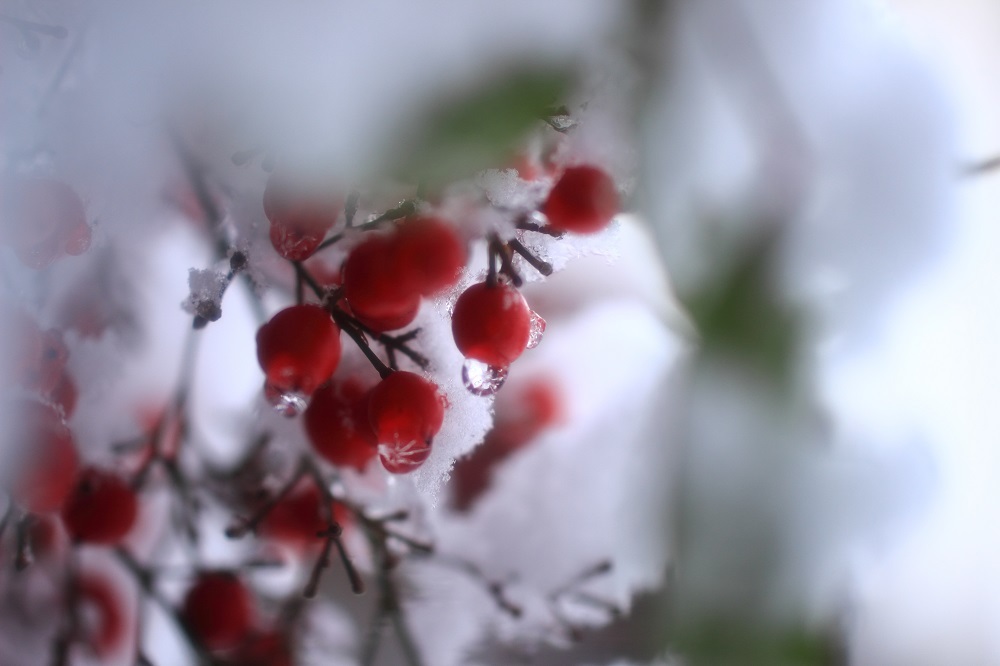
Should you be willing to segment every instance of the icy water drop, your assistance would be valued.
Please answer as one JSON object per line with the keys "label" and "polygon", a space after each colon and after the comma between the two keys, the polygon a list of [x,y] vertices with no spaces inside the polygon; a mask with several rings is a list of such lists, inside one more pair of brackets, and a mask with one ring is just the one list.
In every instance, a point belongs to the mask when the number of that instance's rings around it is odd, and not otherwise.
{"label": "icy water drop", "polygon": [[532,310],[531,315],[529,337],[526,349],[532,349],[540,344],[546,328],[546,320]]}
{"label": "icy water drop", "polygon": [[503,385],[507,378],[508,368],[492,366],[474,359],[467,359],[462,368],[462,380],[467,390],[471,393],[478,396],[487,396],[495,394]]}
{"label": "icy water drop", "polygon": [[303,412],[307,405],[307,400],[306,396],[300,393],[289,392],[285,393],[270,384],[265,384],[264,392],[265,398],[275,411],[286,418],[291,418],[297,416]]}

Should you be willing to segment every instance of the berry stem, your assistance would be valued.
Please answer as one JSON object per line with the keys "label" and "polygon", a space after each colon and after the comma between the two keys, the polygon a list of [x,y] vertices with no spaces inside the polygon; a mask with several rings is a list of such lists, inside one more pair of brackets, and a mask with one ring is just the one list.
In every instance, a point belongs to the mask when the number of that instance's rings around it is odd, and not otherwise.
{"label": "berry stem", "polygon": [[227,528],[225,532],[228,538],[241,538],[251,531],[255,531],[259,525],[267,516],[293,489],[308,471],[306,460],[303,457],[293,474],[285,484],[249,518]]}
{"label": "berry stem", "polygon": [[16,539],[15,571],[22,571],[32,564],[34,560],[31,544],[28,534],[28,530],[34,519],[31,514],[24,514],[17,522],[15,529]]}
{"label": "berry stem", "polygon": [[507,243],[509,247],[522,257],[543,276],[548,276],[552,274],[553,268],[551,264],[541,259],[535,255],[529,250],[517,239],[513,239]]}
{"label": "berry stem", "polygon": [[426,370],[430,363],[426,357],[407,346],[406,343],[412,340],[420,333],[421,329],[416,328],[397,336],[393,336],[388,334],[374,331],[366,326],[356,319],[352,318],[362,331],[374,338],[387,349],[387,353],[395,351],[402,353],[422,369]]}
{"label": "berry stem", "polygon": [[[167,132],[188,181],[205,216],[206,221],[212,233],[214,249],[217,261],[222,261],[229,254],[229,247],[222,228],[223,216],[210,193],[204,171],[175,131],[168,127]],[[249,275],[246,271],[240,271],[244,285],[250,296],[250,303],[258,320],[262,322],[268,319]]]}
{"label": "berry stem", "polygon": [[438,554],[428,561],[462,573],[471,578],[482,586],[501,610],[516,619],[523,615],[523,608],[510,600],[506,595],[506,587],[505,583],[490,578],[473,562],[455,556]]}
{"label": "berry stem", "polygon": [[323,550],[304,593],[307,598],[315,596],[322,570],[328,566],[331,546],[336,546],[338,554],[346,572],[352,591],[356,594],[364,593],[364,583],[348,554],[342,542],[342,528],[334,519],[332,509],[334,498],[330,492],[329,487],[320,470],[313,459],[308,456],[303,456],[303,464],[307,470],[323,500],[321,504],[322,515],[327,524],[326,532],[316,535],[326,537]]}
{"label": "berry stem", "polygon": [[2,518],[0,518],[0,540],[3,537],[13,515],[15,506],[9,495],[5,499],[7,505]]}
{"label": "berry stem", "polygon": [[408,347],[405,343],[413,339],[420,329],[416,329],[400,336],[394,336],[374,331],[336,305],[337,293],[326,290],[316,281],[300,262],[293,262],[296,271],[320,300],[326,302],[326,307],[337,325],[351,338],[372,364],[383,379],[393,372],[394,368],[384,363],[374,352],[364,336],[369,335],[374,338],[387,349],[393,349],[405,355],[424,370],[430,362],[422,355]]}
{"label": "berry stem", "polygon": [[500,240],[494,234],[489,241],[487,250],[488,254],[488,266],[486,282],[490,287],[495,287],[497,283],[497,269],[496,260],[499,253]]}
{"label": "berry stem", "polygon": [[500,259],[500,272],[507,276],[511,283],[515,287],[520,287],[523,283],[522,278],[513,265],[512,258],[513,252],[508,244],[499,244],[497,253]]}
{"label": "berry stem", "polygon": [[350,191],[345,201],[345,226],[349,228],[353,226],[354,218],[357,212],[360,195],[357,189]]}
{"label": "berry stem", "polygon": [[76,551],[73,547],[68,554],[64,572],[63,589],[65,610],[63,623],[54,641],[52,662],[54,666],[67,666],[70,662],[70,648],[77,635],[79,622],[78,607],[77,560]]}
{"label": "berry stem", "polygon": [[552,229],[551,227],[540,225],[525,218],[520,220],[516,223],[516,227],[521,230],[534,232],[544,234],[558,239],[563,237],[565,233],[564,231]]}

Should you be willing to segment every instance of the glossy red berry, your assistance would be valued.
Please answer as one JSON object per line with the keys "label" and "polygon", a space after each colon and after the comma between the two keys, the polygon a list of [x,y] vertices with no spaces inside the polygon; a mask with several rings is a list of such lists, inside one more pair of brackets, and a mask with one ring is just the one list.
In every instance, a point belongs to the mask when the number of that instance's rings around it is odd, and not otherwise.
{"label": "glossy red berry", "polygon": [[115,652],[124,644],[127,633],[126,613],[121,595],[112,582],[103,576],[92,573],[85,573],[76,580],[78,615],[83,624],[82,631],[87,643],[99,657],[105,657]]}
{"label": "glossy red berry", "polygon": [[605,228],[619,211],[619,197],[613,181],[604,171],[593,166],[582,165],[567,168],[550,192],[548,197],[541,209],[548,219],[551,226],[556,229],[583,234],[595,233]]}
{"label": "glossy red berry", "polygon": [[208,572],[200,575],[184,597],[181,615],[188,629],[210,650],[222,650],[237,647],[250,630],[253,620],[253,602],[249,592],[241,580],[233,574],[225,572]]}
{"label": "glossy red berry", "polygon": [[379,383],[371,392],[369,404],[369,421],[376,435],[381,461],[388,471],[395,473],[405,473],[415,469],[425,462],[430,453],[431,442],[443,424],[446,401],[435,384],[414,373],[402,371],[395,371]]}
{"label": "glossy red berry", "polygon": [[366,325],[379,332],[403,327],[414,320],[420,305],[420,285],[411,280],[403,279],[398,261],[397,244],[392,236],[373,234],[352,250],[344,264],[342,282],[345,296],[355,316]]}
{"label": "glossy red berry", "polygon": [[8,182],[4,194],[4,225],[3,242],[11,246],[22,263],[30,268],[37,269],[45,268],[61,256],[81,254],[89,248],[91,235],[82,201],[73,189],[64,183],[46,178],[25,178]]}
{"label": "glossy red berry", "polygon": [[327,312],[320,306],[309,304],[291,306],[281,311],[259,329],[256,337],[258,361],[266,376],[267,382],[279,391],[310,395],[333,374],[339,362],[341,354],[340,331]]}
{"label": "glossy red berry", "polygon": [[11,438],[11,450],[18,460],[17,475],[13,490],[15,498],[27,510],[34,513],[58,511],[74,488],[79,462],[74,439],[61,414],[53,407],[35,400],[17,400],[7,407],[11,410],[5,424],[13,424],[8,434]]}
{"label": "glossy red berry", "polygon": [[307,435],[315,451],[333,465],[353,468],[362,472],[375,455],[377,441],[368,419],[369,396],[358,379],[348,379],[339,381],[335,380],[321,386],[314,394],[304,414],[304,423]]}
{"label": "glossy red berry", "polygon": [[125,481],[114,473],[94,468],[85,468],[79,475],[75,488],[67,499],[62,511],[63,522],[72,538],[77,541],[103,545],[113,545],[119,543],[134,526],[138,512],[138,502],[135,492]]}
{"label": "glossy red berry", "polygon": [[455,285],[467,261],[467,250],[454,227],[437,218],[411,218],[398,227],[395,240],[397,247],[396,253],[400,278],[413,285],[422,295],[429,296]]}
{"label": "glossy red berry", "polygon": [[531,312],[525,300],[519,291],[510,285],[498,284],[492,286],[484,282],[469,287],[457,300],[452,314],[452,331],[457,346],[464,356],[498,367],[506,367],[523,353],[529,342],[531,330]]}
{"label": "glossy red berry", "polygon": [[270,223],[270,240],[278,254],[287,259],[294,261],[301,261],[311,256],[322,242],[328,231],[335,225],[340,207],[340,203],[332,200],[323,201],[311,193],[298,192],[272,174],[264,192],[264,211]]}

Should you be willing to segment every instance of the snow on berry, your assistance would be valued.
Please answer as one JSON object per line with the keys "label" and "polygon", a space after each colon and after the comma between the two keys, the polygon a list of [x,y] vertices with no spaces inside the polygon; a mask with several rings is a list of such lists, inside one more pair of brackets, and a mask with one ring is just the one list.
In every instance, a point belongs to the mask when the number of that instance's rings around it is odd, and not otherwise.
{"label": "snow on berry", "polygon": [[283,258],[293,261],[301,261],[310,257],[317,249],[330,229],[335,225],[342,203],[334,197],[318,197],[315,192],[302,191],[276,175],[272,174],[265,189],[263,202],[264,212],[270,223],[269,237],[274,248]]}
{"label": "snow on berry", "polygon": [[33,399],[13,399],[6,407],[7,411],[4,419],[7,441],[3,450],[13,457],[15,464],[8,467],[8,474],[13,467],[12,491],[14,498],[28,511],[39,513],[58,511],[74,487],[79,460],[74,438],[63,417],[54,407]]}

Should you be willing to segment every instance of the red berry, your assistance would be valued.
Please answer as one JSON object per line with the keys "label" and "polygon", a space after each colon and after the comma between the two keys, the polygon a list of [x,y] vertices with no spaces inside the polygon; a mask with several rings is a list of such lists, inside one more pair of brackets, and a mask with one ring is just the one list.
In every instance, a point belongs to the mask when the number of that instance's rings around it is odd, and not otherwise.
{"label": "red berry", "polygon": [[309,304],[291,306],[279,312],[260,328],[256,336],[258,361],[266,376],[268,382],[278,390],[290,393],[311,394],[333,374],[339,362],[341,353],[340,331],[327,312],[320,306]]}
{"label": "red berry", "polygon": [[380,446],[379,451],[380,461],[385,469],[392,474],[403,474],[411,472],[417,469],[429,458],[431,451],[431,445],[426,441],[414,438],[397,446]]}
{"label": "red berry", "polygon": [[446,401],[435,384],[414,373],[395,371],[379,383],[371,392],[368,412],[370,424],[375,432],[383,465],[392,473],[406,473],[418,467],[429,457],[432,439],[442,427]]}
{"label": "red berry", "polygon": [[277,253],[288,260],[301,261],[311,256],[322,242],[327,233],[336,222],[340,206],[339,202],[318,200],[314,194],[296,191],[287,184],[272,175],[269,179],[265,190],[263,203],[265,214],[270,222],[270,239]]}
{"label": "red berry", "polygon": [[345,296],[355,316],[368,326],[377,331],[392,330],[409,324],[416,315],[420,302],[420,286],[411,280],[403,279],[397,259],[398,246],[392,236],[373,234],[352,250],[344,264],[342,282]]}
{"label": "red berry", "polygon": [[429,296],[455,285],[467,261],[466,248],[453,226],[435,218],[411,218],[398,227],[396,236],[398,269],[402,280],[414,285],[422,295]]}
{"label": "red berry", "polygon": [[79,254],[89,249],[91,233],[81,199],[71,187],[58,181],[41,178],[27,178],[8,183],[4,199],[4,226],[3,241],[12,247],[22,263],[30,268],[43,269],[65,254]]}
{"label": "red berry", "polygon": [[135,523],[138,511],[138,501],[135,493],[125,481],[113,473],[95,468],[88,468],[81,471],[76,486],[64,505],[62,513],[63,521],[70,535],[78,541],[104,545],[118,544],[128,533]]}
{"label": "red berry", "polygon": [[323,385],[315,392],[309,405],[304,414],[304,423],[307,434],[316,452],[332,464],[343,467],[351,467],[361,472],[375,455],[377,442],[368,420],[368,409],[369,397],[358,380],[348,379],[341,381],[333,381]]}
{"label": "red berry", "polygon": [[114,652],[123,645],[126,637],[126,615],[122,598],[111,581],[104,577],[90,572],[80,576],[76,582],[78,614],[83,623],[83,633],[87,638],[87,643],[99,656],[104,657]]}
{"label": "red berry", "polygon": [[185,596],[181,615],[188,629],[210,650],[222,650],[238,646],[250,630],[253,619],[253,603],[249,592],[240,579],[233,574],[225,572],[211,572],[201,574]]}
{"label": "red berry", "polygon": [[72,434],[61,415],[52,407],[37,401],[24,399],[10,404],[10,418],[4,421],[15,424],[9,434],[12,440],[11,450],[19,459],[14,494],[18,502],[27,510],[34,513],[45,513],[59,510],[73,489],[79,464],[79,460]]}
{"label": "red berry", "polygon": [[452,317],[452,329],[457,348],[468,358],[475,359],[496,367],[506,367],[522,354],[529,342],[531,329],[531,312],[521,293],[513,287],[505,284],[490,285],[484,282],[471,286],[460,296],[455,305]]}
{"label": "red berry", "polygon": [[563,413],[563,399],[559,387],[548,378],[538,377],[500,393],[494,405],[495,415],[494,427],[487,434],[483,442],[471,455],[457,461],[451,479],[453,506],[460,511],[466,511],[491,486],[494,469],[511,455],[532,441],[544,431],[561,420]]}
{"label": "red berry", "polygon": [[613,181],[605,172],[593,166],[582,165],[567,168],[550,192],[548,198],[541,209],[548,219],[550,225],[556,229],[585,234],[595,233],[605,228],[619,211],[619,197]]}

